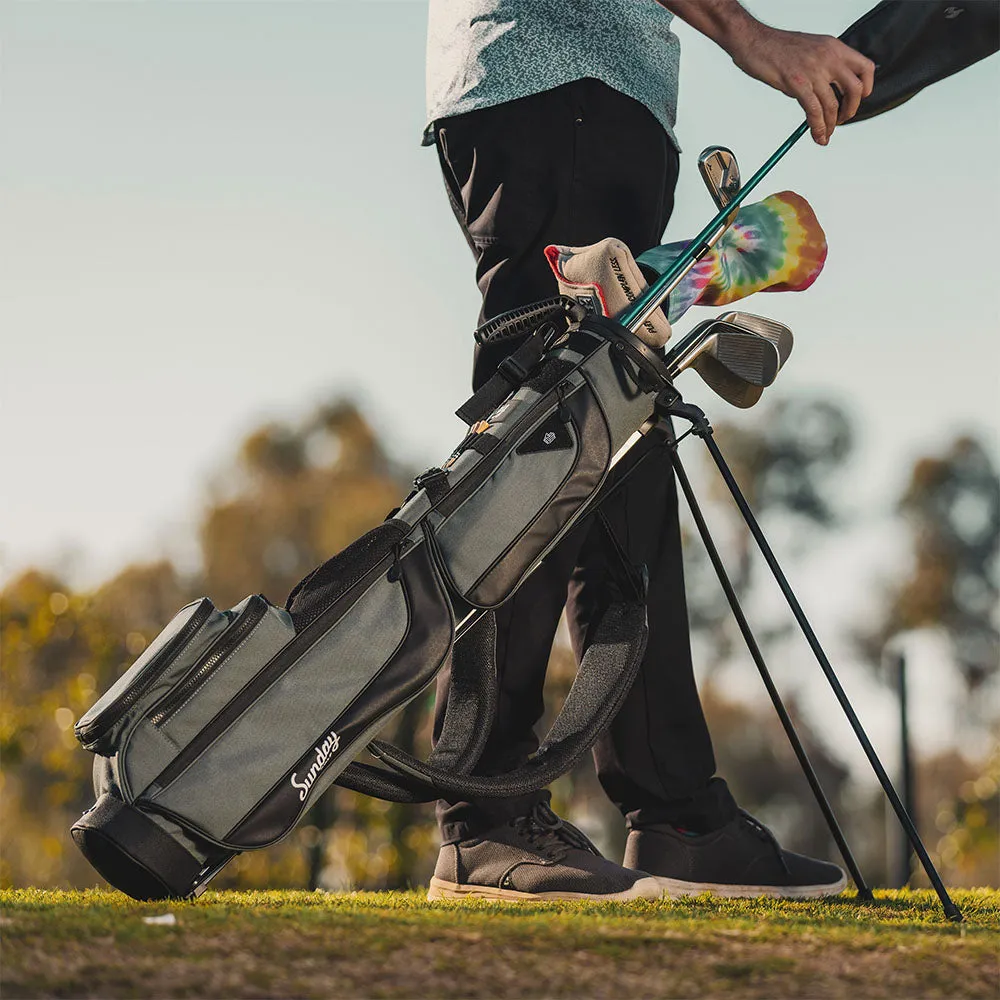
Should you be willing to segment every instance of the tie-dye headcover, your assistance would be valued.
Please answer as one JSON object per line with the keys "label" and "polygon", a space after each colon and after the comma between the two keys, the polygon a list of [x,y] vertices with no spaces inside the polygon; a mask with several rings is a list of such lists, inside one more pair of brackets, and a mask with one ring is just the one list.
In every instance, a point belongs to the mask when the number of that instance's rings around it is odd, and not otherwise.
{"label": "tie-dye headcover", "polygon": [[[735,221],[711,251],[700,260],[670,295],[668,317],[673,324],[694,304],[713,306],[728,304],[758,291],[800,291],[810,287],[822,270],[828,252],[825,235],[808,201],[794,192],[784,191],[741,208]],[[689,244],[685,241],[654,247],[636,259],[643,268],[662,274]]]}

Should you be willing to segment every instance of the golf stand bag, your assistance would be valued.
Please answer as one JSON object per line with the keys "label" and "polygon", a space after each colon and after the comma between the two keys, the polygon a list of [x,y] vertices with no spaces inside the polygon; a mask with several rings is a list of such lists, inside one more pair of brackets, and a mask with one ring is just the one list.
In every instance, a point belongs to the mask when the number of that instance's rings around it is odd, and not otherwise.
{"label": "golf stand bag", "polygon": [[[505,602],[572,526],[615,491],[611,468],[642,437],[666,448],[754,660],[862,898],[872,898],[761,657],[677,455],[673,418],[683,419],[705,440],[953,919],[960,919],[861,727],[697,407],[686,404],[672,384],[672,362],[706,325],[735,350],[718,354],[757,373],[768,366],[748,356],[748,336],[760,340],[765,361],[777,353],[772,342],[746,329],[760,318],[728,313],[726,322],[703,324],[663,358],[619,323],[585,314],[578,304],[558,298],[508,315],[476,333],[481,340],[530,333],[497,374],[459,410],[471,429],[445,464],[417,476],[412,494],[387,520],[301,580],[281,609],[257,594],[222,612],[206,598],[185,607],[75,727],[80,743],[95,754],[95,804],[73,825],[72,836],[92,865],[112,884],[138,899],[197,895],[235,854],[277,843],[332,783],[392,801],[416,802],[451,796],[506,797],[542,788],[575,764],[612,720],[634,680],[646,641],[644,569],[621,562],[613,601],[604,612],[561,712],[535,756],[511,773],[487,778],[472,774],[489,734],[496,703],[494,608]],[[375,737],[391,716],[424,690],[451,655],[452,675],[443,728],[429,759],[423,762]],[[366,748],[379,764],[355,761]]]}
{"label": "golf stand bag", "polygon": [[[585,314],[581,304],[558,298],[505,315],[476,332],[480,342],[515,338],[523,342],[458,412],[470,429],[446,463],[419,476],[406,502],[383,523],[304,578],[281,608],[254,594],[232,609],[219,611],[207,598],[183,608],[136,662],[78,722],[74,730],[83,746],[95,754],[95,803],[71,828],[75,841],[98,872],[127,894],[144,899],[197,895],[235,854],[276,843],[332,783],[394,801],[518,795],[545,786],[579,760],[614,717],[635,676],[646,641],[644,572],[621,558],[613,599],[596,627],[562,711],[534,757],[511,773],[488,778],[473,774],[491,727],[496,701],[494,609],[504,603],[569,530],[608,497],[626,474],[611,471],[640,439],[666,450],[748,647],[862,900],[872,897],[776,690],[694,496],[675,446],[690,432],[704,440],[951,920],[961,919],[721,453],[703,412],[685,403],[672,383],[690,365],[721,395],[738,406],[752,405],[788,356],[790,333],[778,323],[734,312],[701,325],[664,354],[642,338],[671,292],[723,235],[744,199],[809,128],[803,122],[742,188],[724,158],[706,173],[719,213],[615,320]],[[883,113],[927,86],[997,51],[998,6],[886,1],[857,21],[841,38],[877,62],[876,88],[862,103],[857,121]],[[427,762],[376,739],[390,717],[427,687],[450,655],[452,675],[442,732]],[[355,760],[366,748],[378,763]],[[673,420],[691,425],[677,437]]]}
{"label": "golf stand bag", "polygon": [[[503,603],[598,497],[618,453],[654,412],[655,397],[670,384],[663,361],[629,331],[604,318],[582,318],[581,308],[555,300],[539,307],[547,321],[536,325],[537,308],[509,320],[503,330],[533,328],[526,341],[462,410],[472,428],[444,466],[418,476],[413,492],[391,517],[303,579],[280,608],[257,594],[223,612],[205,598],[184,608],[124,675],[75,725],[82,746],[96,754],[96,804],[73,827],[73,837],[95,868],[113,884],[135,897],[182,896],[196,891],[235,853],[267,846],[284,837],[331,782],[401,801],[423,801],[450,794],[506,796],[544,787],[574,764],[610,722],[632,683],[647,637],[640,569],[622,565],[621,600],[606,609],[563,711],[540,750],[522,769],[493,779],[470,776],[491,728],[495,694],[493,609]],[[392,715],[425,689],[451,654],[453,678],[443,731],[430,760],[424,763],[373,739]],[[388,767],[352,763],[366,746]]]}

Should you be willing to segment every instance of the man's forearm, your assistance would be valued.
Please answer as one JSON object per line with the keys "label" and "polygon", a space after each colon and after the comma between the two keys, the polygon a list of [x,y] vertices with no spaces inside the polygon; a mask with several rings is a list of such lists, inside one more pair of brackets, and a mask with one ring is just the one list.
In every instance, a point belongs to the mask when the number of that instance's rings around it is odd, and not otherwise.
{"label": "man's forearm", "polygon": [[806,114],[815,141],[825,145],[837,124],[853,117],[862,99],[872,92],[875,64],[834,37],[771,28],[757,20],[736,0],[657,0],[667,9],[719,45],[746,74],[796,99]]}
{"label": "man's forearm", "polygon": [[742,5],[738,0],[657,0],[667,9],[713,41],[730,54],[748,41],[761,24]]}

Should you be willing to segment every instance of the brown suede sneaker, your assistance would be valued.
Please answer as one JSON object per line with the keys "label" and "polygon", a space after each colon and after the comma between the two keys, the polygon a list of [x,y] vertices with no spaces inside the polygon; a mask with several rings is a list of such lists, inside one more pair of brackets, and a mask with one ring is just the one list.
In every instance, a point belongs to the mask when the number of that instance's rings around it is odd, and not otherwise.
{"label": "brown suede sneaker", "polygon": [[631,830],[627,840],[624,865],[654,874],[667,897],[706,893],[733,898],[773,897],[807,899],[836,895],[847,886],[846,874],[836,865],[786,851],[780,847],[770,830],[742,809],[730,823],[718,830],[692,837],[667,825],[651,825]]}
{"label": "brown suede sneaker", "polygon": [[538,803],[529,814],[488,831],[479,837],[442,846],[428,893],[429,900],[456,899],[471,897],[499,900],[542,900],[581,899],[611,901],[661,898],[663,891],[656,879],[641,871],[630,870],[605,859],[579,830],[562,820],[544,803]]}

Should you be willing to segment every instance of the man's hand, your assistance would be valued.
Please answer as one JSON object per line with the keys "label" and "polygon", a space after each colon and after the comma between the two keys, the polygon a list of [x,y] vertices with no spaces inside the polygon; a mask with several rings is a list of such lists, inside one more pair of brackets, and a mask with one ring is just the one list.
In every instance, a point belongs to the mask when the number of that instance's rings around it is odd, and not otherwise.
{"label": "man's hand", "polygon": [[[736,65],[749,75],[796,99],[805,112],[815,142],[826,145],[837,124],[841,124],[854,116],[862,99],[871,93],[874,75],[874,63],[834,37],[779,30],[768,27],[758,22],[728,49]],[[843,95],[839,105],[834,87]]]}
{"label": "man's hand", "polygon": [[668,9],[719,44],[742,71],[797,100],[805,112],[815,142],[826,146],[836,125],[854,116],[862,99],[871,93],[875,68],[873,62],[834,37],[781,30],[769,27],[756,20],[735,0],[660,0]]}

